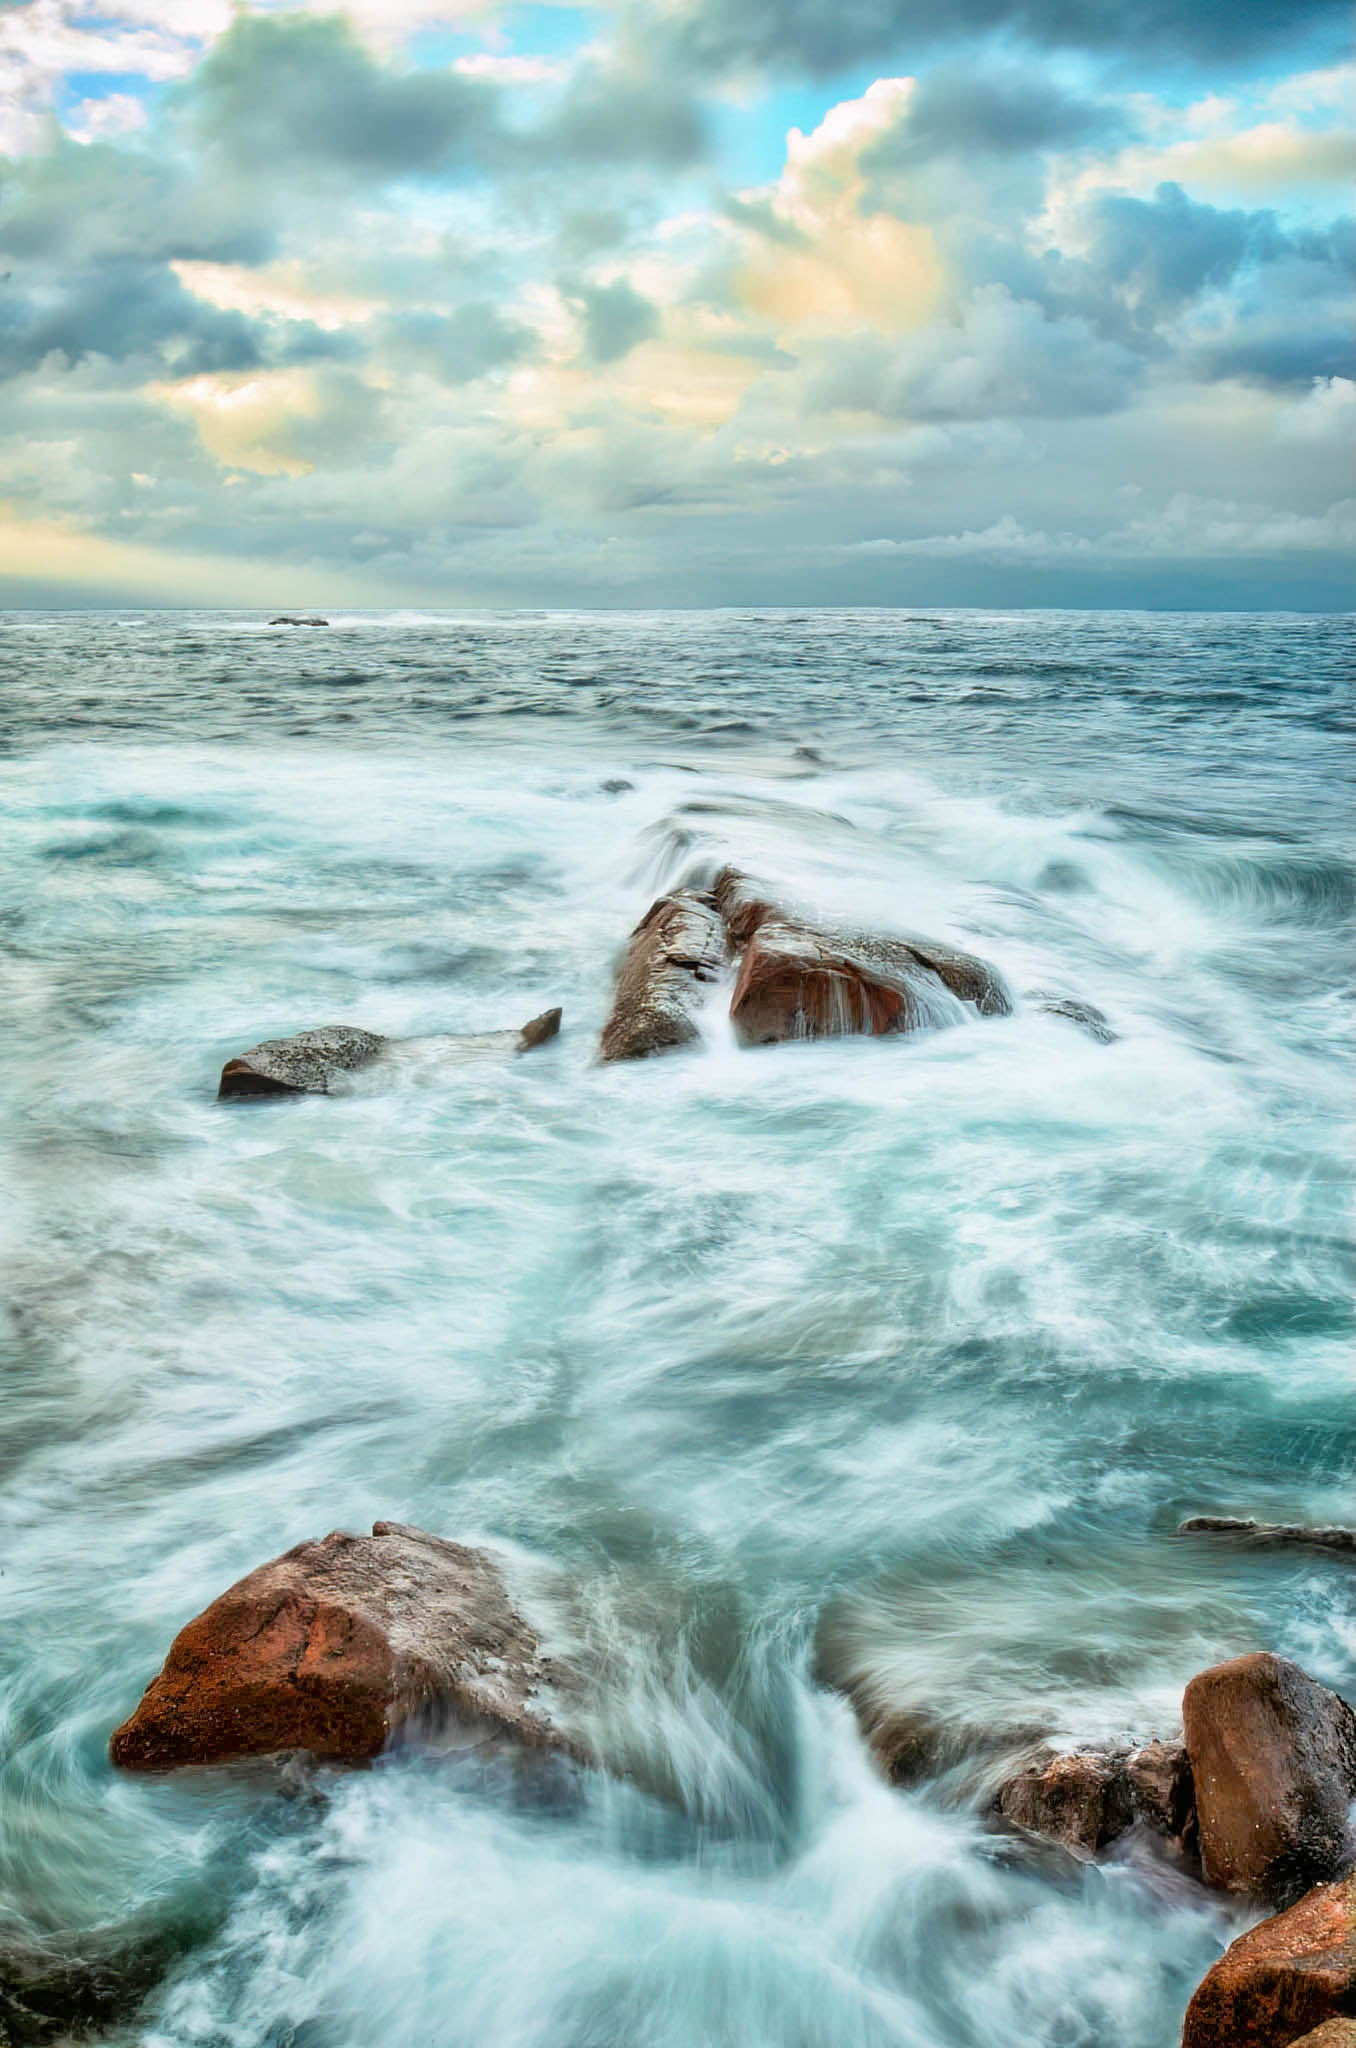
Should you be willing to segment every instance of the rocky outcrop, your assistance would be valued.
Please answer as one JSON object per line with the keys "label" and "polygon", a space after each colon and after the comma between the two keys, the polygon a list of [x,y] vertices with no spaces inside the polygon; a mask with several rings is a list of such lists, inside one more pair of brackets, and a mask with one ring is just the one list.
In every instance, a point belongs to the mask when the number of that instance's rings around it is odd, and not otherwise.
{"label": "rocky outcrop", "polygon": [[1348,1869],[1353,1859],[1347,1812],[1356,1792],[1356,1716],[1343,1700],[1287,1660],[1268,1654],[1253,1654],[1213,1667],[1190,1681],[1183,1702],[1185,1741],[1195,1784],[1202,1867],[1208,1883],[1282,1905]]}
{"label": "rocky outcrop", "polygon": [[1340,1527],[1271,1524],[1250,1519],[1218,1516],[1194,1516],[1183,1521],[1176,1532],[1180,1535],[1217,1535],[1236,1539],[1244,1543],[1261,1547],[1296,1545],[1356,1554],[1356,1530]]}
{"label": "rocky outcrop", "polygon": [[1155,1741],[1134,1750],[1078,1751],[1049,1757],[1004,1783],[999,1790],[996,1809],[1008,1823],[1059,1843],[1080,1857],[1094,1857],[1139,1821],[1190,1859],[1194,1848],[1194,1806],[1190,1766],[1181,1744]]}
{"label": "rocky outcrop", "polygon": [[1187,2009],[1182,2048],[1289,2048],[1329,2022],[1356,2016],[1356,1877],[1313,1890],[1286,1911],[1255,1926],[1235,1941],[1201,1983]]}
{"label": "rocky outcrop", "polygon": [[357,1027],[342,1025],[323,1026],[288,1038],[263,1042],[227,1062],[222,1070],[217,1100],[251,1100],[304,1093],[331,1094],[343,1085],[345,1077],[384,1063],[393,1067],[413,1057],[440,1059],[493,1051],[522,1052],[542,1044],[558,1034],[562,1012],[557,1007],[531,1020],[521,1030],[478,1034],[445,1035],[413,1040],[394,1040]]}
{"label": "rocky outcrop", "polygon": [[269,619],[269,626],[284,626],[327,627],[330,623],[327,617],[316,615],[280,615]]}
{"label": "rocky outcrop", "polygon": [[512,1604],[499,1568],[488,1555],[391,1522],[377,1522],[369,1537],[338,1532],[304,1543],[239,1581],[182,1630],[135,1711],[111,1736],[110,1756],[123,1769],[152,1772],[299,1750],[338,1762],[358,1763],[376,1756],[399,1730],[418,1719],[470,1740],[498,1740],[580,1754],[556,1721],[553,1696],[560,1677],[543,1655],[537,1635]]}
{"label": "rocky outcrop", "polygon": [[886,1035],[957,1022],[966,1004],[982,1015],[1004,1015],[1012,1008],[1000,977],[987,963],[936,942],[839,931],[805,921],[767,899],[747,877],[728,867],[716,877],[714,894],[741,960],[730,1010],[738,1037],[746,1046],[853,1034]]}
{"label": "rocky outcrop", "polygon": [[724,924],[712,897],[698,891],[682,890],[656,900],[634,930],[617,978],[612,1007],[600,1040],[600,1058],[606,1062],[644,1058],[691,1043],[700,1035],[697,1020],[710,987],[726,965],[728,954]]}
{"label": "rocky outcrop", "polygon": [[1356,2017],[1348,2018],[1343,2017],[1329,2020],[1313,2031],[1304,2035],[1300,2041],[1293,2044],[1293,2048],[1356,2048]]}

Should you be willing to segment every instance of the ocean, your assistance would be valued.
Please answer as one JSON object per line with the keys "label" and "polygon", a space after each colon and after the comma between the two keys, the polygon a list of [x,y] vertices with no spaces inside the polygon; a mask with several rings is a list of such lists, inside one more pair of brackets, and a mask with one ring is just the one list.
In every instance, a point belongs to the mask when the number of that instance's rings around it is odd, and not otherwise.
{"label": "ocean", "polygon": [[[1268,1647],[1356,1696],[1356,1574],[1340,1557],[1195,1542],[1174,1533],[1195,1512],[1349,1523],[1356,1467],[1351,1240],[1353,921],[1351,621],[1332,617],[908,611],[332,614],[329,628],[272,628],[261,613],[125,611],[0,617],[0,903],[6,1315],[0,1497],[0,1936],[77,1957],[153,1937],[176,1959],[143,2015],[105,2038],[189,2048],[1173,2048],[1190,1991],[1247,1913],[1195,1886],[1133,1836],[1090,1865],[1001,1832],[945,1777],[898,1790],[879,1777],[837,1684],[848,1671],[941,1726],[1038,1726],[1065,1744],[1170,1734],[1186,1679],[1221,1657]],[[237,1577],[301,1539],[383,1518],[505,1548],[590,1676],[604,1769],[543,1789],[501,1759],[400,1749],[369,1770],[243,1768],[142,1780],[113,1773],[106,1746],[181,1626]],[[623,1067],[595,1061],[617,953],[654,894],[728,859],[818,915],[950,940],[998,965],[1016,1013],[914,1037],[740,1049],[716,991],[699,1048]],[[415,1070],[390,1089],[231,1108],[213,1100],[223,1060],[262,1039],[333,1022],[399,1035],[505,1029],[559,1003],[562,1035],[524,1060]],[[1118,1037],[1103,1045],[1032,1000],[1040,991],[1099,1005]]]}

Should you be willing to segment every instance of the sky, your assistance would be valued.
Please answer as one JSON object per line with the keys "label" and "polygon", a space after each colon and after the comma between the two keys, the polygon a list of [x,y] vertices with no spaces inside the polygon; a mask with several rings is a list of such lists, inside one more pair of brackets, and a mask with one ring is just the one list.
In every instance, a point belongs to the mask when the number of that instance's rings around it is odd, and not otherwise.
{"label": "sky", "polygon": [[1352,73],[1346,0],[620,0],[589,6],[472,0],[251,0],[0,0],[0,605],[579,606],[854,604],[1350,609],[1356,532]]}

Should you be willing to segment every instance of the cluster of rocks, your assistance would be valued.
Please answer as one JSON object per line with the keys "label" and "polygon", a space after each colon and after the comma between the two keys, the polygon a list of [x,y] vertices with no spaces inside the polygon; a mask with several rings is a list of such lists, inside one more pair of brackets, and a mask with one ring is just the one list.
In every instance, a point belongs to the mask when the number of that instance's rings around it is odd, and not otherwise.
{"label": "cluster of rocks", "polygon": [[[810,920],[767,897],[748,877],[728,866],[718,873],[711,889],[683,888],[655,900],[630,936],[598,1047],[604,1063],[646,1058],[694,1043],[714,984],[733,974],[730,1014],[737,1038],[745,1047],[849,1035],[894,1035],[1012,1012],[1013,1002],[997,969],[976,957],[936,940],[845,931]],[[554,1008],[515,1031],[397,1041],[355,1026],[329,1025],[261,1043],[226,1062],[217,1099],[241,1101],[289,1095],[343,1093],[354,1077],[421,1056],[450,1062],[484,1052],[530,1050],[558,1034],[562,1012]],[[1115,1038],[1100,1010],[1081,1000],[1041,993],[1032,997],[1039,1008],[1075,1023],[1101,1043]]]}
{"label": "cluster of rocks", "polygon": [[1193,1678],[1183,1697],[1183,1738],[1130,1750],[1077,1752],[1046,1758],[1004,1782],[996,1798],[1002,1819],[1089,1857],[1102,1851],[1138,1822],[1166,1840],[1185,1864],[1211,1886],[1285,1910],[1236,1941],[1199,1987],[1187,2014],[1183,2048],[1288,2048],[1315,2027],[1356,2017],[1356,1878],[1347,1875],[1356,1859],[1350,1814],[1356,1795],[1356,1715],[1341,1698],[1283,1658],[1257,1653],[1214,1667]]}
{"label": "cluster of rocks", "polygon": [[[557,1756],[578,1764],[598,1761],[580,1731],[580,1677],[548,1654],[494,1557],[398,1523],[376,1522],[369,1537],[337,1532],[291,1550],[240,1579],[181,1631],[135,1710],[110,1738],[112,1762],[128,1771],[155,1772],[302,1752],[332,1764],[363,1765],[401,1739]],[[1356,1716],[1343,1700],[1286,1659],[1257,1653],[1208,1669],[1186,1687],[1181,1740],[1046,1755],[1004,1779],[994,1799],[995,1819],[1093,1858],[1138,1825],[1161,1839],[1185,1868],[1211,1886],[1281,1910],[1237,1940],[1200,1985],[1187,2016],[1182,2048],[1356,2048],[1348,2022],[1356,2017],[1356,1874],[1349,1813],[1356,1794]],[[923,1715],[869,1716],[860,1697],[853,1701],[874,1752],[897,1781],[938,1766],[939,1740]]]}
{"label": "cluster of rocks", "polygon": [[[599,1050],[605,1062],[648,1057],[695,1041],[712,984],[733,969],[729,1015],[741,1045],[757,1046],[849,1035],[894,1035],[954,1023],[968,1015],[1005,1016],[1014,1006],[1000,974],[989,963],[935,940],[855,932],[816,922],[773,900],[738,869],[724,867],[710,889],[684,888],[656,900],[631,935]],[[1113,1036],[1100,1011],[1069,998],[1041,997],[1039,1006],[1079,1023],[1103,1042]]]}

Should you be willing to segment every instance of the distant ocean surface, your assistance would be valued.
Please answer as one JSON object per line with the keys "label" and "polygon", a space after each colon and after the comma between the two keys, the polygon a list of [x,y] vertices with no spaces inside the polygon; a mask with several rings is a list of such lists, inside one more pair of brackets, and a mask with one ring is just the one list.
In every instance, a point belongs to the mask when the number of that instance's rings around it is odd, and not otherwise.
{"label": "distant ocean surface", "polygon": [[[1221,1657],[1265,1646],[1356,1690],[1356,1573],[1338,1557],[1192,1543],[1173,1532],[1193,1512],[1350,1523],[1356,1462],[1351,1240],[1353,920],[1351,621],[1333,617],[855,611],[608,614],[332,614],[328,628],[276,628],[254,613],[123,613],[0,616],[0,987],[6,1345],[0,1434],[0,1934],[74,1954],[157,1927],[183,1951],[147,2022],[109,2039],[194,2048],[1173,2048],[1192,1987],[1243,1919],[1131,1842],[1094,1867],[1036,1851],[936,1785],[898,1792],[877,1778],[844,1699],[818,1681],[830,1637],[897,1699],[952,1725],[1041,1725],[1066,1742],[1170,1733],[1185,1680]],[[184,1622],[245,1571],[304,1538],[389,1517],[467,1542],[491,1538],[565,1586],[627,1774],[582,1773],[569,1796],[543,1803],[501,1766],[399,1753],[370,1770],[117,1778],[105,1747]],[[1098,1004],[1120,1037],[1106,1047],[1037,1008],[916,1038],[738,1050],[717,1002],[700,1049],[628,1067],[594,1063],[617,950],[656,892],[725,858],[821,915],[951,940],[997,964],[1018,998],[1046,990]],[[342,1021],[398,1035],[511,1027],[558,1003],[563,1035],[525,1060],[418,1078],[391,1092],[229,1109],[212,1100],[223,1060],[263,1038]]]}

